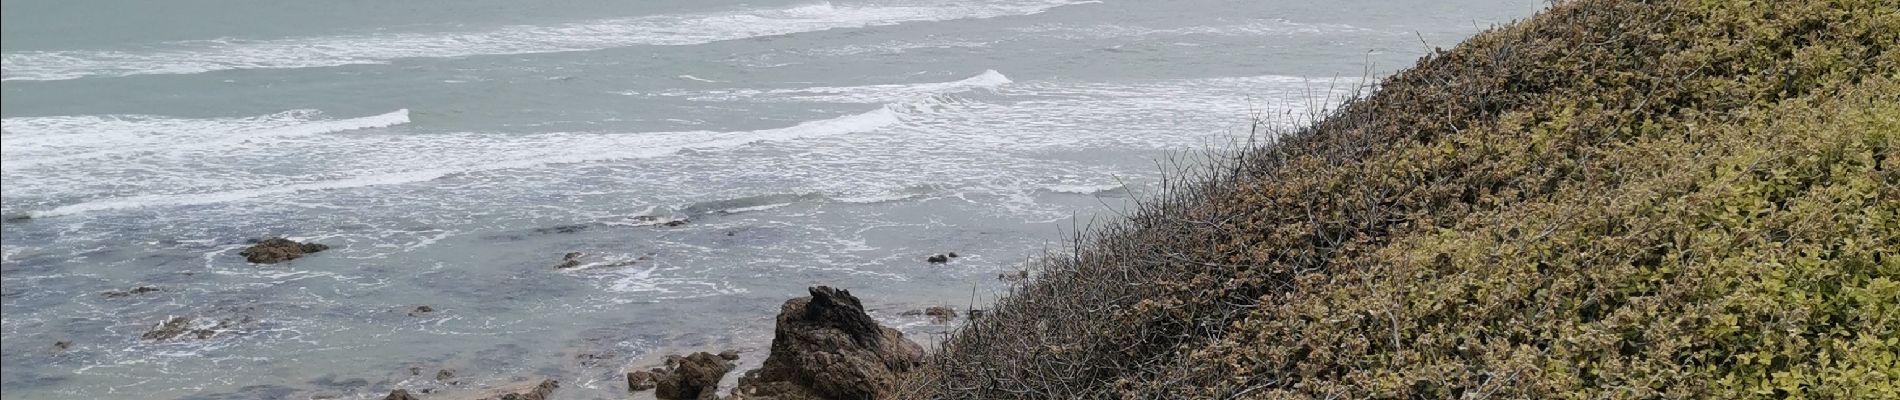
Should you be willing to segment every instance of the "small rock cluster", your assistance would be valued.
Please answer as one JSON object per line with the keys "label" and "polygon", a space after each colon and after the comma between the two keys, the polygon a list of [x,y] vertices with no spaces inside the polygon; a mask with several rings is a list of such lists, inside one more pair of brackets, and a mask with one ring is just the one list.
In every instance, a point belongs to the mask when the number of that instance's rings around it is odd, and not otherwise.
{"label": "small rock cluster", "polygon": [[668,356],[665,367],[642,371],[629,372],[626,376],[630,391],[655,390],[655,397],[664,400],[710,400],[717,399],[717,388],[720,380],[735,367],[732,361],[738,359],[738,353],[729,351],[716,355],[705,352],[699,352],[686,356]]}
{"label": "small rock cluster", "polygon": [[950,253],[933,255],[926,258],[926,262],[933,264],[940,264],[947,263],[953,259],[960,256],[954,252],[948,252]]}
{"label": "small rock cluster", "polygon": [[141,335],[142,339],[154,341],[167,341],[182,338],[209,339],[221,331],[232,329],[241,324],[250,322],[252,318],[248,315],[233,319],[221,319],[216,321],[214,325],[202,328],[191,328],[197,319],[191,317],[175,316],[155,325],[149,330]]}
{"label": "small rock cluster", "polygon": [[947,306],[933,306],[923,310],[913,310],[904,312],[899,315],[910,316],[928,316],[938,323],[944,323],[955,319],[958,315],[957,309]]}
{"label": "small rock cluster", "polygon": [[330,246],[314,243],[302,243],[283,238],[273,238],[260,241],[240,253],[250,263],[268,264],[288,261],[300,258],[308,254],[327,250]]}

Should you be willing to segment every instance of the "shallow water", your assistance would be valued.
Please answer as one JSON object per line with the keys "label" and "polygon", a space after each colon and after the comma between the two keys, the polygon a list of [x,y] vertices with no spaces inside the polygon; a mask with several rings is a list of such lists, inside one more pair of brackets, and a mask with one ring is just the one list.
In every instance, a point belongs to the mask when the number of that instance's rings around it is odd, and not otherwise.
{"label": "shallow water", "polygon": [[[1285,122],[1330,104],[1365,80],[1407,65],[1430,46],[1448,47],[1483,27],[1531,14],[1539,4],[1523,1],[1337,2],[982,0],[559,2],[445,1],[375,2],[10,0],[0,4],[4,103],[0,139],[0,244],[4,342],[0,398],[378,398],[393,387],[465,389],[554,377],[566,383],[558,399],[624,398],[616,373],[662,349],[748,349],[747,362],[757,363],[779,303],[816,284],[846,287],[867,300],[875,316],[925,341],[947,328],[900,312],[941,304],[982,307],[1008,288],[995,276],[1065,246],[1068,232],[1107,220],[1152,190],[1170,157],[1245,140],[1254,117]],[[247,240],[276,235],[329,244],[332,250],[282,265],[250,265],[237,255]],[[150,343],[138,336],[170,315],[233,321],[208,339]],[[162,291],[123,298],[101,294],[143,285]],[[555,270],[567,252],[583,252],[581,268]],[[455,368],[458,384],[433,383],[433,370]],[[926,264],[925,256],[953,251],[962,256],[945,265]],[[438,310],[412,317],[419,304]]]}

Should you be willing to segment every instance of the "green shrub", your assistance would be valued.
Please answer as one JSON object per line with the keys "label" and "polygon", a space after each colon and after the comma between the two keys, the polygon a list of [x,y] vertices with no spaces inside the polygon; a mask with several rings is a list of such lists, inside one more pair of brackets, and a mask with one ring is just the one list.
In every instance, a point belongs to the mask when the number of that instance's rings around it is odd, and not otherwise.
{"label": "green shrub", "polygon": [[1079,238],[1072,255],[1046,259],[1040,277],[999,302],[994,313],[957,331],[909,386],[913,397],[956,398],[1900,398],[1900,175],[1900,52],[1900,5],[1893,1],[1583,1],[1564,3],[1521,23],[1484,33],[1385,80],[1373,95],[1349,103],[1323,121],[1167,182],[1166,192],[1124,221]]}

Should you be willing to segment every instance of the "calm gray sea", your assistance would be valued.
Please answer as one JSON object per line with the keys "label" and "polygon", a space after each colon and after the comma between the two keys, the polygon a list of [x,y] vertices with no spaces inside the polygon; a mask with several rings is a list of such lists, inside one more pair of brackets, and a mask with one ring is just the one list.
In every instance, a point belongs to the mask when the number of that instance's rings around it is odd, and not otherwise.
{"label": "calm gray sea", "polygon": [[[619,372],[665,351],[746,349],[745,363],[757,365],[779,303],[816,283],[846,287],[867,300],[875,316],[926,342],[948,328],[901,312],[941,304],[981,307],[1008,289],[997,277],[1046,252],[1060,252],[1076,228],[1107,220],[1152,189],[1171,154],[1229,147],[1259,118],[1283,122],[1338,101],[1338,93],[1412,63],[1431,46],[1449,47],[1483,27],[1530,15],[1541,5],[1527,0],[1372,1],[782,0],[502,0],[308,1],[268,0],[6,0],[0,4],[4,94],[0,199],[4,330],[0,395],[7,399],[127,399],[376,398],[396,387],[465,391],[545,378],[561,379],[560,399],[625,399]],[[334,249],[282,265],[248,265],[238,254],[247,240],[271,236],[315,240]],[[192,316],[215,336],[154,343],[139,335],[171,316]],[[102,293],[140,286],[161,291],[117,298]],[[580,268],[555,269],[568,252],[581,252]],[[962,256],[940,266],[923,259],[946,251]],[[444,368],[457,371],[454,386],[432,378]]]}

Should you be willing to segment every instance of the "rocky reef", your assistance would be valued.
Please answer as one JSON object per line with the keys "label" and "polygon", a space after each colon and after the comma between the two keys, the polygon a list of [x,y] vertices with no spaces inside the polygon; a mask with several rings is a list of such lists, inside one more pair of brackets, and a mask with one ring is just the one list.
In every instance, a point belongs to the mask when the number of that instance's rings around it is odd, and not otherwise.
{"label": "rocky reef", "polygon": [[270,238],[256,243],[239,253],[250,263],[269,264],[294,260],[305,256],[309,254],[327,250],[329,246],[316,243],[303,243],[283,238]]}

